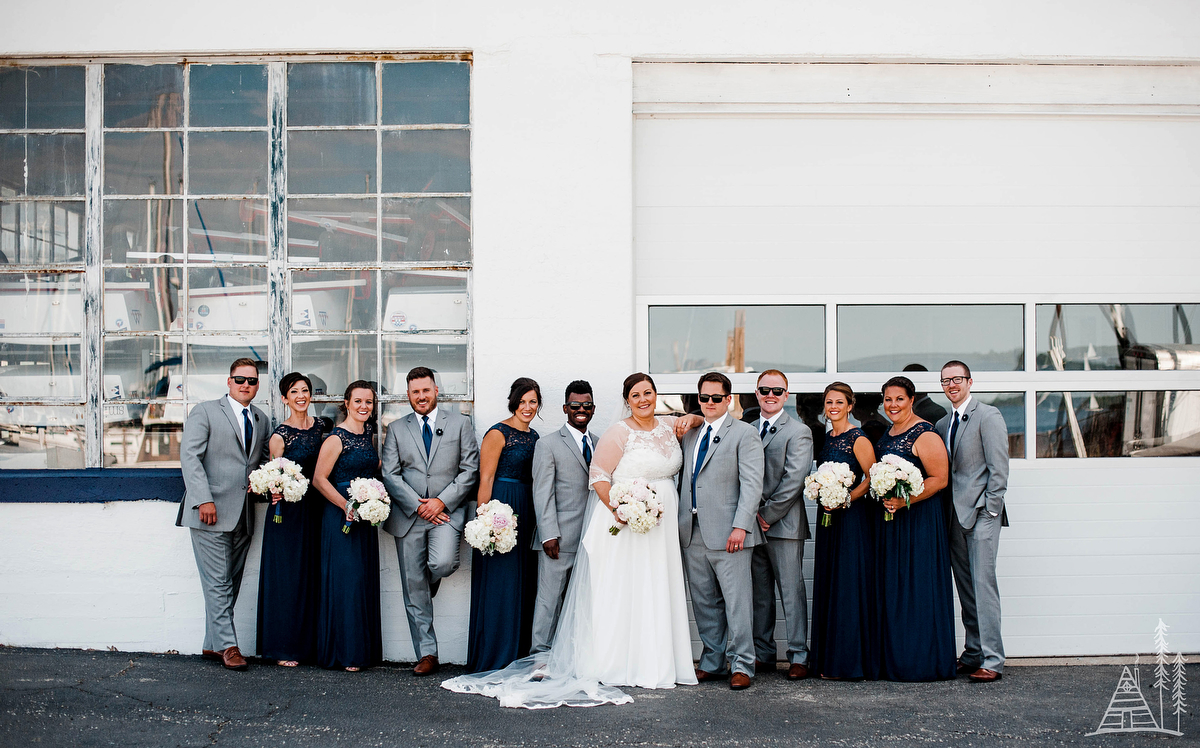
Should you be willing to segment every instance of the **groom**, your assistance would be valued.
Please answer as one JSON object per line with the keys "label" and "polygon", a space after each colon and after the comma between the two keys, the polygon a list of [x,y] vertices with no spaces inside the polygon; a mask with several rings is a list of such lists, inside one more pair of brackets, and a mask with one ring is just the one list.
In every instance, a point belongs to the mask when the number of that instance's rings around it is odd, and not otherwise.
{"label": "groom", "polygon": [[729,415],[731,381],[718,371],[700,376],[698,398],[705,423],[690,431],[683,439],[684,464],[680,475],[679,530],[694,615],[702,644],[702,655],[695,675],[701,683],[724,677],[727,656],[733,672],[730,688],[738,691],[751,686],[755,664],[753,633],[753,603],[750,549],[762,539],[755,520],[762,495],[765,452],[755,429]]}
{"label": "groom", "polygon": [[438,407],[438,391],[433,370],[418,366],[407,374],[407,395],[413,412],[391,424],[382,451],[382,479],[395,507],[382,527],[395,538],[403,597],[414,650],[418,660],[412,672],[420,677],[436,672],[439,666],[437,640],[434,630],[432,600],[442,579],[458,569],[460,540],[466,520],[464,505],[474,506],[472,499],[478,480],[479,458],[478,444],[471,421],[459,413]]}
{"label": "groom", "polygon": [[1004,505],[1009,469],[1008,436],[1003,416],[997,408],[979,402],[971,396],[972,379],[969,366],[954,359],[942,367],[940,384],[955,410],[937,422],[936,429],[946,443],[950,455],[952,510],[948,519],[952,569],[958,593],[965,636],[964,651],[958,662],[958,673],[967,673],[974,682],[992,682],[1001,679],[1005,660],[1001,634],[1001,612],[996,570],[1000,530],[1007,522]]}

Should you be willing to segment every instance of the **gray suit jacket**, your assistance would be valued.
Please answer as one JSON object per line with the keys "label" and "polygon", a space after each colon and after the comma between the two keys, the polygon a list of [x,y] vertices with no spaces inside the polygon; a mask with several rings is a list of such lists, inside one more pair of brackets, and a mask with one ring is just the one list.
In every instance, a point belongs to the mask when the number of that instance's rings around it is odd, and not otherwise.
{"label": "gray suit jacket", "polygon": [[[249,483],[249,474],[265,461],[268,453],[266,447],[271,432],[269,418],[258,408],[251,405],[254,434],[249,455],[242,447],[241,436],[244,426],[236,417],[225,396],[195,406],[185,421],[180,448],[185,491],[176,525],[216,532],[227,532],[234,529],[245,508]],[[217,523],[210,526],[200,521],[197,506],[213,501],[217,511]],[[249,513],[249,530],[253,531],[253,514]]]}
{"label": "gray suit jacket", "polygon": [[[776,538],[802,540],[810,537],[806,510],[803,498],[803,480],[810,472],[813,456],[813,442],[811,430],[807,425],[784,411],[762,441],[765,461],[762,501],[758,514],[771,526],[765,535]],[[761,434],[762,418],[754,423],[754,431]]]}
{"label": "gray suit jacket", "polygon": [[[763,539],[755,517],[763,494],[764,456],[762,442],[753,427],[736,419],[731,413],[714,435],[696,481],[696,500],[700,527],[707,549],[723,550],[734,527],[747,531],[745,547],[750,548]],[[678,518],[681,547],[691,545],[693,527],[691,478],[693,474],[695,446],[707,428],[706,423],[685,435],[682,445],[684,458],[680,478],[680,494]]]}
{"label": "gray suit jacket", "polygon": [[393,510],[382,527],[396,538],[406,535],[417,519],[417,512],[422,498],[439,498],[445,505],[452,526],[461,531],[466,521],[465,512],[457,510],[472,502],[478,482],[479,468],[479,447],[471,420],[461,414],[439,406],[429,456],[425,451],[420,417],[414,412],[391,424],[382,451],[382,479],[393,502]]}
{"label": "gray suit jacket", "polygon": [[[532,467],[533,478],[532,497],[537,525],[532,547],[539,550],[544,541],[559,538],[560,552],[576,552],[589,506],[589,497],[594,495],[588,488],[588,468],[577,442],[578,431],[567,424],[560,429],[538,440],[535,448]],[[589,430],[588,439],[594,454],[597,437]]]}
{"label": "gray suit jacket", "polygon": [[[953,503],[958,520],[965,530],[974,527],[978,509],[984,509],[997,515],[1002,515],[1009,471],[1008,436],[1005,422],[998,409],[972,398],[965,412],[956,435],[954,451],[950,458]],[[937,422],[935,428],[945,442],[953,417],[953,411]]]}

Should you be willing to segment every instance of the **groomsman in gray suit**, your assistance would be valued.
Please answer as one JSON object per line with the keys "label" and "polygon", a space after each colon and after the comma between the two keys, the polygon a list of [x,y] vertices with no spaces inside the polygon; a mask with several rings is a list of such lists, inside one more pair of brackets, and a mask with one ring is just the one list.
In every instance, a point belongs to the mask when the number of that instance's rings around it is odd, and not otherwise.
{"label": "groomsman in gray suit", "polygon": [[950,455],[952,504],[953,509],[948,520],[952,568],[960,602],[962,622],[966,633],[964,651],[958,662],[957,670],[977,682],[991,682],[1001,679],[1005,659],[1001,634],[1001,609],[996,570],[1000,528],[1008,523],[1004,505],[1009,469],[1008,436],[1004,419],[997,408],[981,403],[970,395],[972,381],[969,366],[954,359],[941,368],[941,385],[955,410],[937,422],[936,429],[945,441]]}
{"label": "groomsman in gray suit", "polygon": [[758,522],[766,541],[756,545],[752,552],[756,669],[774,670],[777,652],[774,637],[776,615],[775,592],[778,587],[786,623],[789,679],[798,680],[807,677],[808,604],[803,572],[804,542],[810,535],[802,492],[804,478],[809,473],[813,457],[812,433],[808,426],[783,410],[789,394],[786,375],[775,369],[767,369],[759,375],[756,394],[760,408],[760,418],[753,424],[762,441],[765,458],[762,503],[758,511]]}
{"label": "groomsman in gray suit", "polygon": [[460,413],[438,407],[438,391],[433,370],[418,366],[407,374],[407,395],[413,412],[391,424],[382,451],[382,479],[393,502],[393,510],[382,527],[395,538],[402,590],[412,641],[418,660],[412,672],[422,676],[436,672],[439,666],[437,640],[433,625],[433,599],[441,580],[459,568],[459,549],[468,506],[474,508],[473,496],[478,483],[479,449],[472,422]]}
{"label": "groomsman in gray suit", "polygon": [[233,613],[253,532],[254,518],[252,501],[248,500],[249,474],[266,460],[266,444],[271,431],[266,414],[251,404],[259,389],[259,374],[256,361],[242,357],[231,364],[227,396],[196,405],[185,421],[181,445],[181,466],[186,490],[175,524],[189,528],[205,601],[206,626],[201,655],[208,659],[220,659],[228,670],[246,670],[248,665],[239,648],[234,627]]}
{"label": "groomsman in gray suit", "polygon": [[538,440],[535,449],[532,468],[533,482],[532,496],[537,524],[533,547],[541,552],[538,557],[537,593],[532,628],[531,653],[547,651],[553,639],[566,588],[572,572],[592,493],[588,484],[589,469],[597,437],[587,429],[595,410],[592,388],[587,381],[577,380],[567,385],[563,409],[568,421],[561,429]]}
{"label": "groomsman in gray suit", "polygon": [[678,523],[693,611],[702,644],[702,653],[695,677],[702,682],[723,678],[728,657],[733,674],[729,685],[734,691],[750,687],[754,672],[753,605],[750,549],[763,539],[755,518],[762,496],[764,461],[762,442],[752,427],[729,414],[731,382],[725,375],[711,371],[700,377],[698,398],[705,423],[684,436]]}

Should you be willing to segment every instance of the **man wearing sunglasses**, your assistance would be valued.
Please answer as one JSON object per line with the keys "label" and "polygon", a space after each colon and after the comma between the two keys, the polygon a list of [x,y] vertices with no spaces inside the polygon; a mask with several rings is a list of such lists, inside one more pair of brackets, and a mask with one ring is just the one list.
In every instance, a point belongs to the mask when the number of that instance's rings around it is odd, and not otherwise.
{"label": "man wearing sunglasses", "polygon": [[788,380],[781,370],[767,369],[759,375],[756,390],[761,415],[753,425],[763,444],[765,464],[762,498],[757,520],[766,537],[752,552],[756,668],[774,672],[777,652],[774,636],[777,586],[786,622],[788,678],[796,681],[807,677],[808,604],[803,572],[804,542],[810,535],[802,494],[804,477],[809,473],[813,456],[813,435],[807,425],[783,410],[788,398]]}
{"label": "man wearing sunglasses", "polygon": [[703,649],[695,677],[701,682],[724,678],[728,660],[731,671],[730,688],[736,691],[750,686],[754,675],[753,602],[750,551],[762,538],[756,518],[762,495],[764,462],[762,442],[752,427],[729,414],[731,382],[723,373],[709,372],[700,377],[698,398],[705,423],[687,433],[682,442],[683,463],[678,517],[680,540],[696,623]]}
{"label": "man wearing sunglasses", "polygon": [[185,421],[180,449],[185,492],[175,524],[189,528],[205,602],[206,623],[202,651],[204,658],[221,660],[227,669],[245,670],[249,666],[239,649],[232,617],[253,532],[253,503],[248,500],[249,474],[267,459],[266,443],[271,431],[266,414],[251,404],[259,389],[258,361],[242,357],[231,364],[226,397],[196,405]]}
{"label": "man wearing sunglasses", "polygon": [[576,380],[567,385],[563,410],[568,422],[561,429],[538,440],[535,448],[532,468],[533,478],[532,497],[537,525],[532,548],[542,551],[538,556],[537,591],[532,628],[531,653],[549,650],[574,563],[589,503],[588,472],[598,437],[587,430],[595,411],[593,392],[589,382]]}

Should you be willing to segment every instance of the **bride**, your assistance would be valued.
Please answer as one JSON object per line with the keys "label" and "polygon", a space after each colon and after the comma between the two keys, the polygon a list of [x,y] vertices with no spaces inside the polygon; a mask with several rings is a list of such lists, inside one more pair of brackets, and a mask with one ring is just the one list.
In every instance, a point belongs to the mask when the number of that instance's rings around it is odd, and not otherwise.
{"label": "bride", "polygon": [[[590,468],[589,483],[599,499],[591,508],[551,650],[518,660],[501,670],[457,677],[443,682],[442,687],[461,693],[477,693],[496,698],[506,707],[545,708],[629,703],[633,699],[615,686],[664,688],[697,683],[694,671],[681,554],[676,523],[678,498],[674,480],[683,462],[678,438],[698,423],[697,417],[656,417],[657,392],[652,378],[639,372],[624,380],[623,395],[632,415],[608,429],[598,443]],[[650,482],[664,508],[660,525],[642,535],[625,528],[607,503],[612,483],[642,478]]]}

